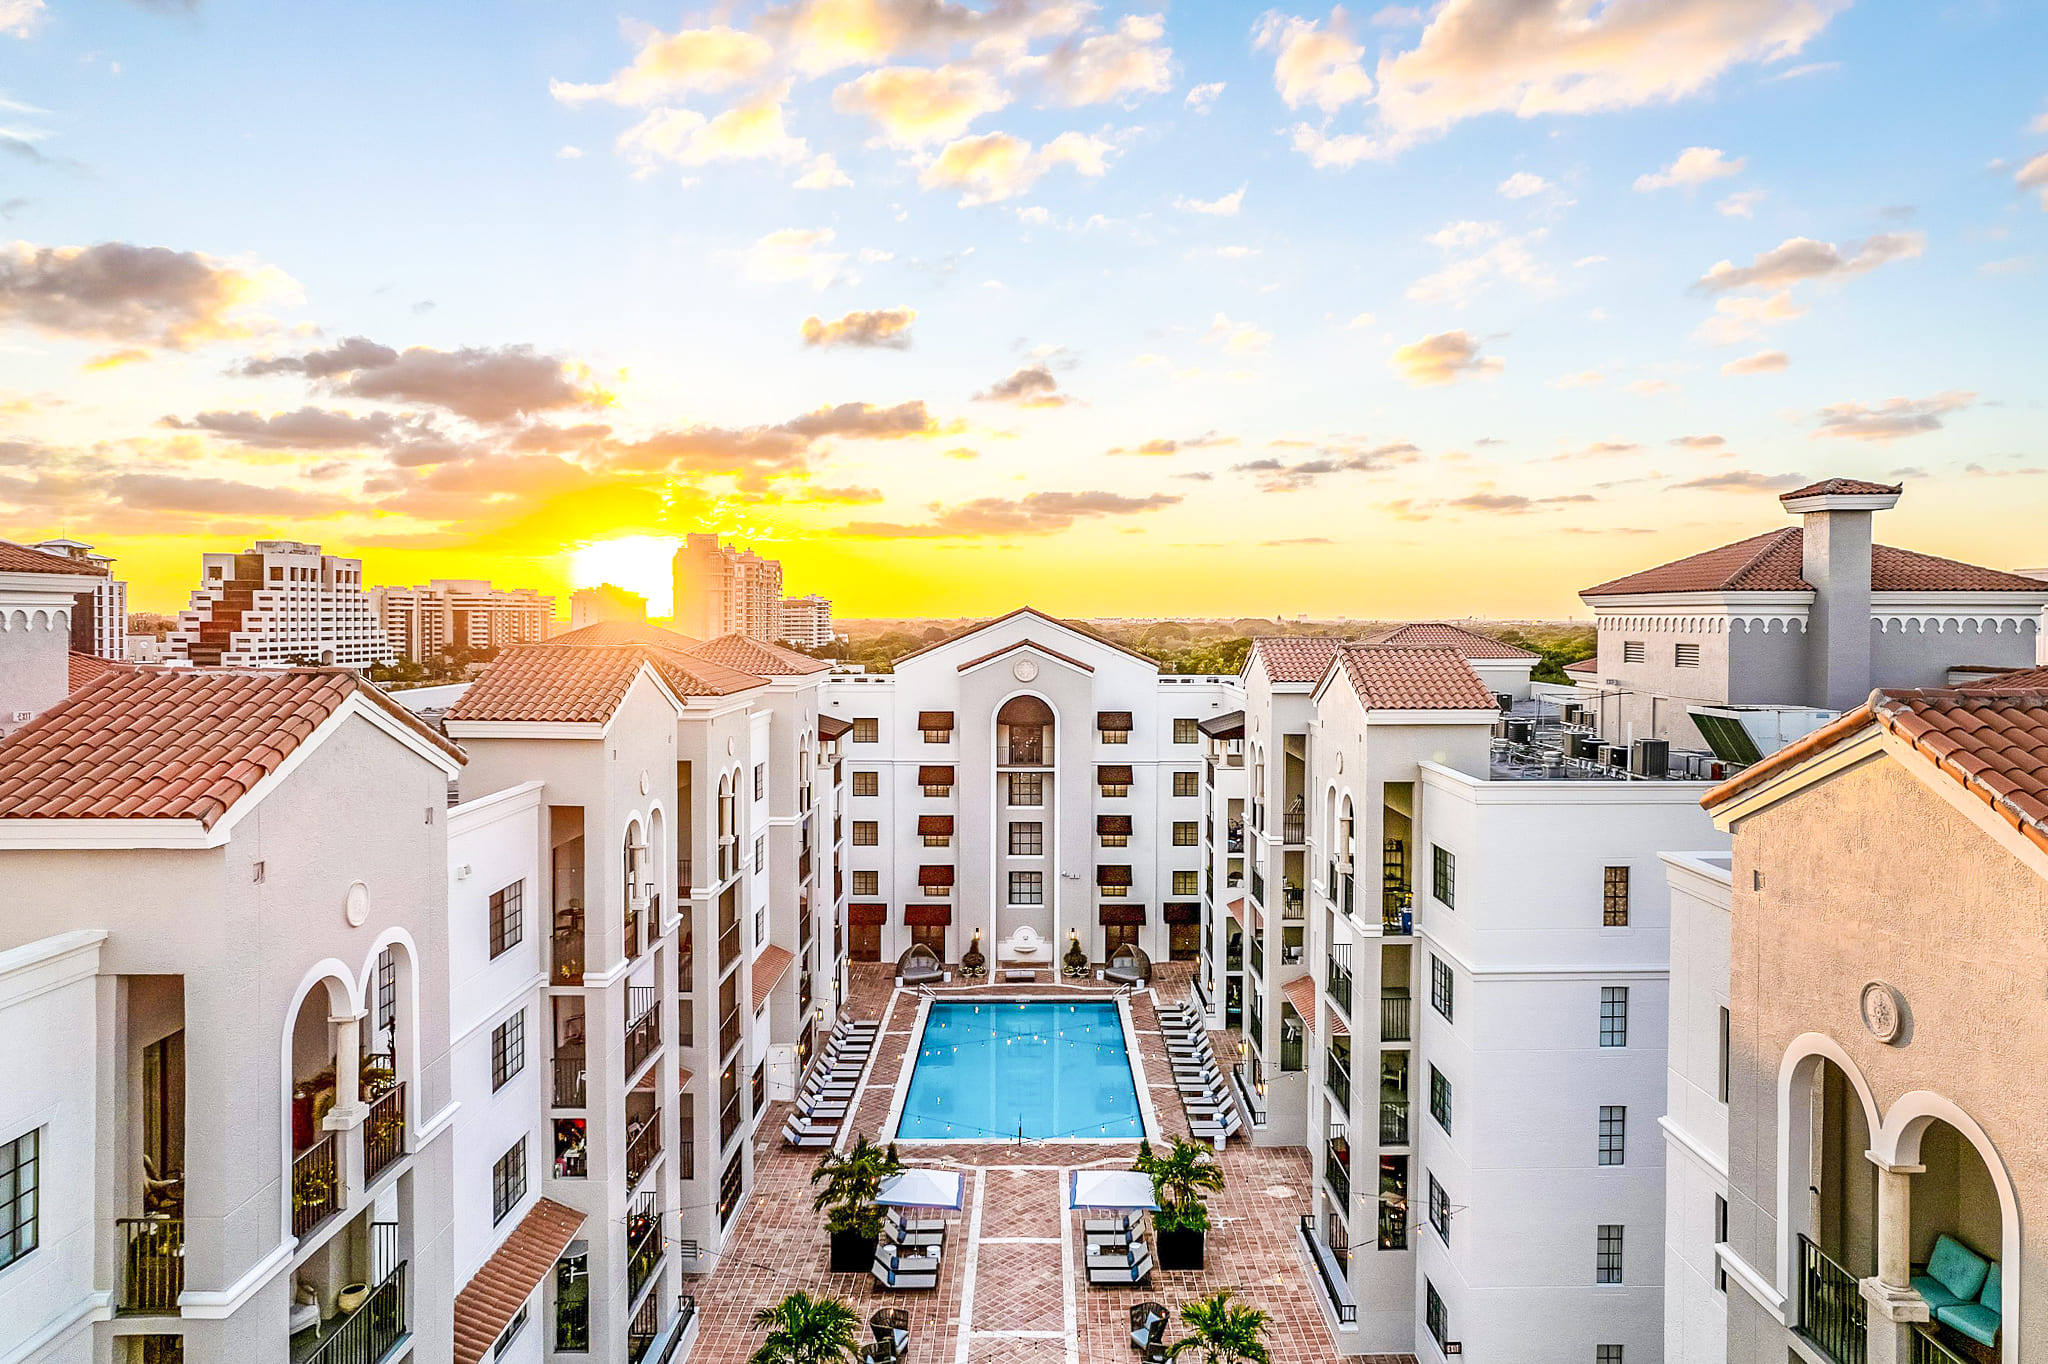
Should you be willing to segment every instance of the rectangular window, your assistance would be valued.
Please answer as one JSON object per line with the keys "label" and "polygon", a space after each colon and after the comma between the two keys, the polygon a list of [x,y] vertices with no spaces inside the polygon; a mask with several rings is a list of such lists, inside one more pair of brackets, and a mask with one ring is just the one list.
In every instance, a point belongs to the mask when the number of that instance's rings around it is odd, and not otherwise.
{"label": "rectangular window", "polygon": [[1728,1103],[1730,1094],[1730,1056],[1731,1013],[1727,1007],[1721,1007],[1718,1012],[1718,1063],[1717,1096],[1721,1103]]}
{"label": "rectangular window", "polygon": [[1019,821],[1009,823],[1009,853],[1014,856],[1043,856],[1043,823],[1036,821]]}
{"label": "rectangular window", "polygon": [[1099,845],[1108,848],[1119,848],[1128,846],[1130,841],[1130,834],[1121,832],[1099,832]]}
{"label": "rectangular window", "polygon": [[490,898],[490,955],[494,960],[523,939],[523,879],[493,893]]}
{"label": "rectangular window", "polygon": [[512,1320],[499,1335],[493,1346],[492,1356],[495,1360],[506,1352],[528,1321],[528,1308],[526,1304],[522,1304]]}
{"label": "rectangular window", "polygon": [[927,834],[922,836],[923,845],[929,847],[946,847],[951,845],[951,834]]}
{"label": "rectangular window", "polygon": [[1043,773],[1013,773],[1008,775],[1008,804],[1014,807],[1035,807],[1043,805]]}
{"label": "rectangular window", "polygon": [[755,764],[752,770],[753,792],[753,798],[757,801],[764,799],[766,795],[766,776],[767,768],[765,763]]}
{"label": "rectangular window", "polygon": [[1432,1172],[1428,1177],[1429,1193],[1429,1221],[1447,1246],[1450,1241],[1450,1198]]}
{"label": "rectangular window", "polygon": [[1200,795],[1200,774],[1196,771],[1175,771],[1172,778],[1172,794],[1176,797],[1194,797]]}
{"label": "rectangular window", "polygon": [[926,898],[945,898],[951,896],[951,885],[926,885],[922,887],[923,893]]}
{"label": "rectangular window", "polygon": [[1178,744],[1192,744],[1199,741],[1198,721],[1194,718],[1174,718],[1173,725],[1173,743]]}
{"label": "rectangular window", "polygon": [[1432,954],[1432,1005],[1448,1022],[1454,1019],[1454,978],[1452,968],[1439,957]]}
{"label": "rectangular window", "polygon": [[756,873],[764,872],[766,864],[767,842],[765,835],[757,836],[754,848],[753,867]]}
{"label": "rectangular window", "polygon": [[1130,783],[1121,781],[1099,781],[1099,790],[1101,796],[1109,798],[1120,798],[1127,797],[1130,792]]}
{"label": "rectangular window", "polygon": [[493,1195],[494,1223],[501,1221],[522,1200],[526,1190],[526,1139],[523,1135],[493,1166]]}
{"label": "rectangular window", "polygon": [[[1715,1206],[1715,1228],[1714,1232],[1716,1245],[1725,1244],[1728,1238],[1729,1205],[1724,1197],[1716,1195],[1714,1200]],[[1716,1289],[1725,1294],[1727,1285],[1726,1271],[1716,1251]]]}
{"label": "rectangular window", "polygon": [[1674,663],[1676,667],[1697,668],[1700,664],[1700,645],[1693,643],[1679,643],[1674,646]]}
{"label": "rectangular window", "polygon": [[922,731],[923,741],[928,744],[945,744],[951,742],[952,732],[950,728],[927,728]]}
{"label": "rectangular window", "polygon": [[1043,873],[1034,871],[1011,871],[1009,875],[1009,904],[1043,904]]}
{"label": "rectangular window", "polygon": [[1107,745],[1127,745],[1129,741],[1130,731],[1126,729],[1104,729],[1098,731],[1100,742]]}
{"label": "rectangular window", "polygon": [[1425,1310],[1426,1328],[1440,1350],[1447,1344],[1447,1314],[1444,1302],[1432,1283],[1425,1277]]}
{"label": "rectangular window", "polygon": [[1432,1064],[1430,1068],[1430,1111],[1433,1119],[1447,1135],[1451,1133],[1452,1119],[1452,1083]]}
{"label": "rectangular window", "polygon": [[1439,846],[1432,845],[1433,867],[1433,896],[1448,908],[1455,908],[1455,859],[1453,853]]}
{"label": "rectangular window", "polygon": [[1194,896],[1200,894],[1200,873],[1196,870],[1175,870],[1172,875],[1172,887],[1174,896]]}
{"label": "rectangular window", "polygon": [[853,743],[875,743],[879,741],[879,723],[877,717],[854,717],[849,738]]}
{"label": "rectangular window", "polygon": [[855,770],[852,775],[852,795],[856,797],[874,797],[879,795],[879,772],[874,770]]}
{"label": "rectangular window", "polygon": [[492,1088],[495,1093],[524,1068],[524,1009],[503,1020],[493,1031],[491,1046]]}
{"label": "rectangular window", "polygon": [[1600,1224],[1597,1229],[1596,1258],[1596,1284],[1619,1284],[1623,1282],[1623,1226],[1616,1224]]}
{"label": "rectangular window", "polygon": [[1595,1364],[1623,1364],[1623,1346],[1619,1344],[1598,1344],[1596,1348]]}
{"label": "rectangular window", "polygon": [[1628,987],[1610,987],[1601,989],[1600,1046],[1605,1047],[1622,1047],[1627,1045],[1628,1001]]}
{"label": "rectangular window", "polygon": [[1645,644],[1641,641],[1623,641],[1623,663],[1628,664],[1642,664],[1645,660]]}
{"label": "rectangular window", "polygon": [[879,872],[875,870],[855,870],[852,874],[852,893],[857,896],[874,896],[879,894]]}
{"label": "rectangular window", "polygon": [[1172,827],[1172,845],[1188,847],[1199,846],[1199,821],[1174,821]]}
{"label": "rectangular window", "polygon": [[39,1129],[27,1133],[0,1147],[0,1269],[36,1249],[39,1243]]}
{"label": "rectangular window", "polygon": [[1620,927],[1629,925],[1629,898],[1630,868],[1626,866],[1607,866],[1603,873],[1603,927]]}
{"label": "rectangular window", "polygon": [[878,821],[857,821],[852,823],[852,845],[857,846],[877,846],[879,841],[878,836]]}
{"label": "rectangular window", "polygon": [[1598,1128],[1598,1163],[1602,1166],[1619,1166],[1625,1164],[1626,1107],[1618,1105],[1603,1105],[1599,1107]]}

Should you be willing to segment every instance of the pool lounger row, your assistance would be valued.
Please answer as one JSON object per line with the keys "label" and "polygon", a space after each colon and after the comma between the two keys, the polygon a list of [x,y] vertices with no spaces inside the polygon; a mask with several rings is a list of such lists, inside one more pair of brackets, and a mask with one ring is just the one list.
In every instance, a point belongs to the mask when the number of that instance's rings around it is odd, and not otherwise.
{"label": "pool lounger row", "polygon": [[829,1147],[834,1143],[871,1052],[880,1026],[872,1021],[847,1019],[836,1026],[804,1086],[783,1129],[783,1141],[795,1147]]}
{"label": "pool lounger row", "polygon": [[941,1219],[922,1219],[906,1215],[900,1209],[891,1208],[886,1216],[871,1268],[871,1275],[879,1287],[895,1290],[936,1289],[946,1233]]}
{"label": "pool lounger row", "polygon": [[1242,1122],[1208,1038],[1208,1034],[1200,1015],[1184,1003],[1161,1009],[1160,1018],[1174,1078],[1192,1133],[1199,1139],[1222,1142],[1242,1130]]}

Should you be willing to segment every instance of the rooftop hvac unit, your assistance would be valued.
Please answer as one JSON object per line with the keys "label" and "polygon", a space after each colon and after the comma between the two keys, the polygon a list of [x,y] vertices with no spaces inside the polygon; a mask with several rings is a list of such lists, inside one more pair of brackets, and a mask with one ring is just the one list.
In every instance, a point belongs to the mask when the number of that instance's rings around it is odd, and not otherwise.
{"label": "rooftop hvac unit", "polygon": [[1599,746],[1599,761],[1611,767],[1622,768],[1627,766],[1629,750],[1627,745],[1603,744]]}
{"label": "rooftop hvac unit", "polygon": [[1495,698],[1498,708],[1503,714],[1511,713],[1514,703],[1513,699],[1508,693],[1496,693]]}
{"label": "rooftop hvac unit", "polygon": [[1500,723],[1504,726],[1506,733],[1505,737],[1513,744],[1526,744],[1530,742],[1533,731],[1533,722],[1526,717],[1511,717],[1506,718]]}
{"label": "rooftop hvac unit", "polygon": [[1629,747],[1629,770],[1633,775],[1644,778],[1663,779],[1669,774],[1669,746],[1667,741],[1656,739],[1635,740]]}
{"label": "rooftop hvac unit", "polygon": [[1582,760],[1596,760],[1601,745],[1596,735],[1576,732],[1568,735],[1569,754],[1572,758]]}

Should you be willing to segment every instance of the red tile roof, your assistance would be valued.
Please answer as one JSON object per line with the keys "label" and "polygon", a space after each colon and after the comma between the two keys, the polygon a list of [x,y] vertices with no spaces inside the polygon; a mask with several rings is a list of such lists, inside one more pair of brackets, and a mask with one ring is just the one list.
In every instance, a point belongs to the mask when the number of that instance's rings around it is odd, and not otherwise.
{"label": "red tile roof", "polygon": [[1564,665],[1563,670],[1567,672],[1591,676],[1597,674],[1598,668],[1597,657],[1584,658]]}
{"label": "red tile roof", "polygon": [[1468,659],[1535,660],[1540,656],[1529,650],[1514,646],[1482,633],[1444,622],[1419,622],[1395,627],[1368,635],[1360,642],[1409,647],[1443,647],[1455,650]]}
{"label": "red tile roof", "polygon": [[11,542],[0,541],[0,572],[63,574],[105,578],[109,572],[104,566],[49,553]]}
{"label": "red tile roof", "polygon": [[1496,698],[1461,653],[1449,648],[1409,648],[1379,645],[1344,645],[1337,654],[1346,675],[1367,709],[1407,710],[1426,709],[1497,709]]}
{"label": "red tile roof", "polygon": [[766,685],[762,679],[673,649],[643,645],[563,646],[554,640],[508,648],[475,680],[444,718],[454,721],[522,721],[556,723],[602,723],[607,722],[643,665],[651,667],[678,696],[724,696]]}
{"label": "red tile roof", "polygon": [[1891,485],[1856,479],[1836,477],[1823,480],[1780,495],[1781,503],[1818,495],[1898,495],[1902,493],[1902,485]]}
{"label": "red tile roof", "polygon": [[700,643],[695,638],[651,625],[644,621],[604,620],[553,636],[542,642],[553,645],[586,647],[631,644],[645,644],[681,650],[692,648]]}
{"label": "red tile roof", "polygon": [[110,672],[129,671],[131,665],[72,650],[68,656],[68,690],[74,692]]}
{"label": "red tile roof", "polygon": [[181,670],[117,668],[100,677],[0,742],[0,819],[189,819],[209,828],[353,696],[361,695],[460,762],[460,750],[357,675],[345,669],[239,670]]}
{"label": "red tile roof", "polygon": [[907,660],[1018,617],[1029,616],[1084,636],[1157,667],[1157,660],[1124,645],[1084,625],[1054,617],[1025,605],[998,617],[981,622],[945,639],[922,647],[898,658],[893,665],[899,667]]}
{"label": "red tile roof", "polygon": [[788,949],[771,943],[763,947],[751,966],[752,1001],[756,1010],[766,1001],[770,993],[788,971],[795,960],[794,954]]}
{"label": "red tile roof", "polygon": [[695,645],[688,651],[695,656],[741,671],[761,676],[806,675],[829,671],[831,663],[735,632]]}
{"label": "red tile roof", "polygon": [[[1789,526],[1749,539],[1726,545],[1582,590],[1581,598],[1631,594],[1754,591],[1812,591],[1802,576],[1803,529]],[[2014,574],[1883,545],[1872,546],[1872,588],[1879,592],[1963,591],[1967,592],[2048,591],[2048,584]]]}
{"label": "red tile roof", "polygon": [[1315,981],[1313,975],[1303,975],[1283,984],[1280,991],[1292,1005],[1310,1031],[1315,1031],[1317,1014]]}
{"label": "red tile roof", "polygon": [[537,1202],[456,1297],[454,1308],[454,1359],[457,1364],[479,1364],[522,1305],[553,1270],[556,1262],[586,1221],[584,1214],[544,1197]]}
{"label": "red tile roof", "polygon": [[1317,682],[1322,678],[1342,641],[1331,638],[1303,637],[1263,637],[1252,640],[1252,651],[1263,664],[1269,680],[1276,683]]}

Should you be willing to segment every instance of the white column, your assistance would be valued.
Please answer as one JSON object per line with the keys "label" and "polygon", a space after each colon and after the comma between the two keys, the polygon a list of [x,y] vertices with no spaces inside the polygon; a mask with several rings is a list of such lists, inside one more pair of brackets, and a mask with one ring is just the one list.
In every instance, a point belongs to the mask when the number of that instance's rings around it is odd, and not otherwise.
{"label": "white column", "polygon": [[1911,1196],[1910,1176],[1924,1172],[1925,1166],[1888,1164],[1866,1152],[1878,1169],[1877,1275],[1862,1281],[1859,1288],[1868,1306],[1868,1364],[1905,1364],[1910,1359],[1912,1323],[1929,1321],[1929,1307],[1910,1286]]}

